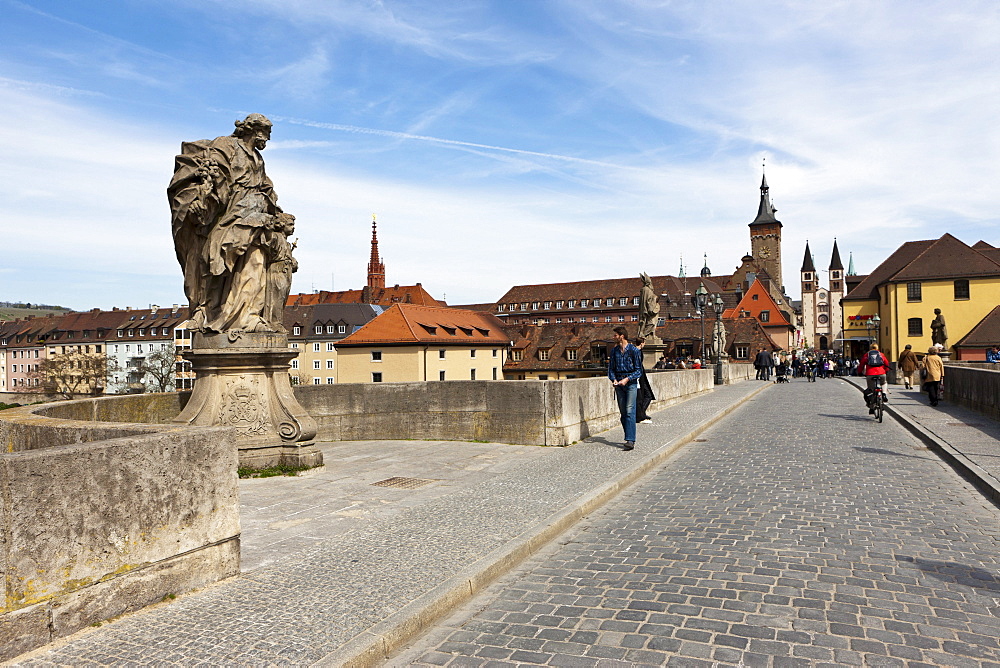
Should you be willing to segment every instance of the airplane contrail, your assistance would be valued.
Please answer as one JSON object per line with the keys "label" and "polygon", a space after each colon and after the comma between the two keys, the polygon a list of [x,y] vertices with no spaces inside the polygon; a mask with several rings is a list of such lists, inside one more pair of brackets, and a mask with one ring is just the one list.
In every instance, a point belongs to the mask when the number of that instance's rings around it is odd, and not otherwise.
{"label": "airplane contrail", "polygon": [[291,123],[310,127],[361,134],[367,134],[402,139],[425,141],[434,143],[496,151],[584,164],[623,170],[638,170],[640,168],[575,157],[527,150],[448,139],[430,136],[356,126],[305,120],[301,119],[275,117],[275,119]]}

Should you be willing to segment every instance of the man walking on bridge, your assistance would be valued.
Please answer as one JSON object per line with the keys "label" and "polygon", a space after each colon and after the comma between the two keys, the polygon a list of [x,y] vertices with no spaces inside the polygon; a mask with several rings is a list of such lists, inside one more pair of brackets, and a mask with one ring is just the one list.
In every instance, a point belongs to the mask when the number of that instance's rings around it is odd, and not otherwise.
{"label": "man walking on bridge", "polygon": [[636,438],[636,407],[638,380],[642,373],[642,359],[640,350],[629,342],[627,329],[622,325],[613,329],[616,344],[611,351],[608,367],[608,374],[615,390],[625,437],[624,451],[633,450]]}

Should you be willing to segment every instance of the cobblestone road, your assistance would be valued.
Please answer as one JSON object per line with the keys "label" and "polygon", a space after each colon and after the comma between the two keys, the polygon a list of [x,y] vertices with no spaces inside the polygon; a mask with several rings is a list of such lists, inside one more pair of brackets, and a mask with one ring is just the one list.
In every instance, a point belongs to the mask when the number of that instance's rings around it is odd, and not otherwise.
{"label": "cobblestone road", "polygon": [[858,410],[859,392],[839,381],[775,385],[705,433],[630,492],[590,518],[575,533],[502,580],[387,664],[468,666],[537,665],[749,665],[1000,666],[1000,511],[891,420],[879,425]]}

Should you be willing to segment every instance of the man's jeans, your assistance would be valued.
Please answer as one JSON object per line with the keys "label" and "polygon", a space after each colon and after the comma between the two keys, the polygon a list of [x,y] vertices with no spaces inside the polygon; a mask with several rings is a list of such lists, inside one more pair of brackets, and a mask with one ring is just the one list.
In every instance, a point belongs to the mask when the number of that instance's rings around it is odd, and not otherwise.
{"label": "man's jeans", "polygon": [[614,386],[621,416],[621,423],[624,429],[625,437],[625,441],[635,442],[636,438],[636,404],[638,384],[635,380],[624,386],[618,385]]}

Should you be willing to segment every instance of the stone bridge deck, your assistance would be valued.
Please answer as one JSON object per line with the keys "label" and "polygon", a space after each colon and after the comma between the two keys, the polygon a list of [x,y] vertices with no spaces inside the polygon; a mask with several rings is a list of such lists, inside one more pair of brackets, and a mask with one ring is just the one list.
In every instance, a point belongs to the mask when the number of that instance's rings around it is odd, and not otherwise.
{"label": "stone bridge deck", "polygon": [[[472,443],[406,441],[323,444],[327,467],[303,477],[242,481],[243,575],[87,631],[19,659],[20,665],[311,664],[373,663],[403,646],[412,631],[425,627],[517,565],[650,471],[671,468],[677,460],[665,461],[676,452],[695,453],[687,444],[729,412],[742,421],[767,405],[787,412],[801,429],[830,429],[822,414],[856,418],[863,427],[893,440],[904,432],[890,420],[881,426],[867,420],[859,394],[836,379],[807,385],[801,380],[782,386],[751,382],[724,387],[656,413],[654,425],[640,425],[637,449],[630,454],[619,450],[620,430],[613,430],[566,449]],[[975,415],[942,405],[936,414],[925,414],[914,399],[909,418],[970,458],[985,462],[979,470],[988,471],[1000,454],[995,426]],[[870,455],[883,458],[885,476],[902,475],[906,466],[873,446]],[[953,494],[968,494],[968,484],[949,471]],[[897,396],[892,405],[905,419],[907,399]],[[825,436],[833,441],[840,437],[835,428]],[[982,566],[994,573],[996,563]]]}

